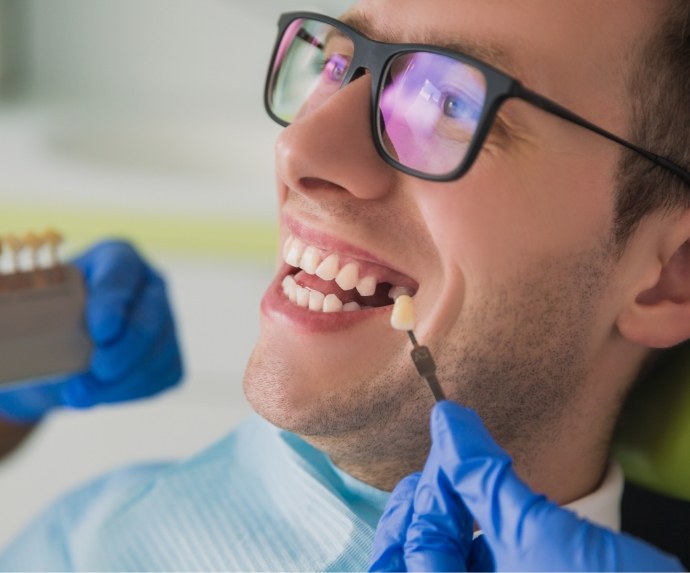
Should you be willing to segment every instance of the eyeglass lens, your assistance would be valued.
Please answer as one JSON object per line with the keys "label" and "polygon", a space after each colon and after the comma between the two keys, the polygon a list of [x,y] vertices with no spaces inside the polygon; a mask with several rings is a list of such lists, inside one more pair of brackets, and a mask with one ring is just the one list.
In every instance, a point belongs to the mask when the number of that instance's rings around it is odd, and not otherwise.
{"label": "eyeglass lens", "polygon": [[[382,149],[394,161],[417,172],[434,176],[443,176],[455,171],[463,162],[478,127],[486,99],[487,88],[484,74],[475,67],[451,57],[431,51],[407,51],[395,55],[386,66],[378,95],[377,134]],[[316,20],[296,19],[287,27],[278,45],[269,80],[268,100],[271,111],[287,124],[316,109],[342,86],[354,54],[354,41],[334,26]]]}

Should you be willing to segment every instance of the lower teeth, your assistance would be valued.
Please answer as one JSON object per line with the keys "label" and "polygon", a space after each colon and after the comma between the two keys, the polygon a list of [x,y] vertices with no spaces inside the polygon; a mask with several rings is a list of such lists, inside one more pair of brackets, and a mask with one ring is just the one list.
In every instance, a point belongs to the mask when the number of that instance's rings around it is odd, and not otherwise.
{"label": "lower teeth", "polygon": [[[282,286],[285,296],[294,304],[300,307],[311,311],[327,313],[346,312],[352,312],[370,309],[376,307],[353,301],[344,303],[334,294],[325,295],[318,291],[305,287],[299,285],[292,275],[287,275],[283,280]],[[402,294],[410,295],[414,294],[407,287],[391,287],[388,296],[392,304],[395,299]]]}
{"label": "lower teeth", "polygon": [[287,285],[283,284],[283,291],[286,297],[294,304],[302,308],[317,312],[329,313],[340,312],[350,312],[368,309],[373,307],[363,306],[355,301],[344,303],[334,294],[327,295],[295,284],[294,288],[291,284]]}

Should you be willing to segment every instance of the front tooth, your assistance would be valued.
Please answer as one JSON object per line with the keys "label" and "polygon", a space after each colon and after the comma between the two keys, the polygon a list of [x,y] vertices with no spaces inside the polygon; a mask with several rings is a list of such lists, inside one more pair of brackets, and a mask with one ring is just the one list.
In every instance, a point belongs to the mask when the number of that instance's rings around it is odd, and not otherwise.
{"label": "front tooth", "polygon": [[309,302],[308,309],[314,311],[322,311],[325,299],[325,295],[319,291],[311,290],[309,294]]}
{"label": "front tooth", "polygon": [[403,295],[411,297],[413,293],[409,288],[400,286],[396,286],[391,288],[388,295],[391,299],[395,301],[399,296]]}
{"label": "front tooth", "polygon": [[285,258],[285,262],[289,265],[295,267],[299,267],[300,261],[306,246],[300,239],[295,238],[291,243],[291,244],[286,257]]}
{"label": "front tooth", "polygon": [[290,235],[287,239],[284,244],[282,253],[283,255],[283,260],[286,261],[289,252],[293,241],[294,241],[294,236]]}
{"label": "front tooth", "polygon": [[347,291],[356,287],[359,281],[359,271],[358,266],[354,263],[348,263],[339,271],[335,279],[335,281],[342,290]]}
{"label": "front tooth", "polygon": [[353,301],[351,302],[346,303],[343,307],[343,311],[349,312],[353,311],[357,311],[361,310],[361,307],[357,302]]}
{"label": "front tooth", "polygon": [[287,283],[287,293],[286,293],[288,297],[291,302],[296,303],[296,299],[298,286],[294,280],[293,278],[293,280]]}
{"label": "front tooth", "polygon": [[330,294],[325,297],[323,304],[323,312],[326,313],[338,312],[342,311],[344,306],[340,299],[334,294]]}
{"label": "front tooth", "polygon": [[282,284],[283,290],[286,295],[288,295],[290,282],[295,282],[293,277],[290,275],[288,275],[283,279]]}
{"label": "front tooth", "polygon": [[327,281],[335,279],[339,269],[339,257],[335,254],[331,254],[323,260],[316,270],[315,274],[320,278]]}
{"label": "front tooth", "polygon": [[284,279],[282,283],[283,291],[286,297],[290,299],[296,296],[296,292],[297,286],[295,279],[292,275],[287,275]]}
{"label": "front tooth", "polygon": [[374,295],[376,290],[377,282],[376,278],[372,276],[368,276],[361,279],[358,283],[356,287],[358,293],[362,296],[370,296]]}
{"label": "front tooth", "polygon": [[303,308],[308,308],[309,304],[310,297],[310,293],[309,289],[297,285],[296,296],[296,301],[297,305]]}
{"label": "front tooth", "polygon": [[316,248],[312,246],[308,246],[305,250],[302,256],[299,266],[307,273],[311,275],[315,274],[318,267],[321,262],[321,256],[319,252]]}

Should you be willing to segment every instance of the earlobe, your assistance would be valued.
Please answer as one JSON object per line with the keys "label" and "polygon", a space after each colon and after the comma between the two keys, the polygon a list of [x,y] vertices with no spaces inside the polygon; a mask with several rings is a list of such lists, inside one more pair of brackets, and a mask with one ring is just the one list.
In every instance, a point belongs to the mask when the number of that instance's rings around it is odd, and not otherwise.
{"label": "earlobe", "polygon": [[667,348],[673,346],[690,338],[690,242],[684,239],[670,257],[662,255],[661,260],[666,259],[665,263],[657,263],[656,282],[651,288],[642,289],[628,305],[620,313],[617,322],[618,329],[624,337],[633,342],[651,348]]}

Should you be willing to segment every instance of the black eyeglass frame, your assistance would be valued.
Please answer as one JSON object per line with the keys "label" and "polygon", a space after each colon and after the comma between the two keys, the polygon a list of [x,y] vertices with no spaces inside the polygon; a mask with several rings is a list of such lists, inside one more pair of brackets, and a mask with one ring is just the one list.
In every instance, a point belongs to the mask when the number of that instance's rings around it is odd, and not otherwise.
{"label": "black eyeglass frame", "polygon": [[[285,127],[291,124],[275,114],[271,108],[270,99],[272,88],[271,82],[279,49],[286,31],[290,24],[298,19],[313,20],[332,26],[340,31],[353,42],[353,56],[339,89],[344,87],[368,71],[371,75],[371,118],[372,138],[379,154],[388,164],[405,173],[425,180],[445,182],[459,179],[471,168],[485,141],[500,106],[509,99],[518,98],[540,109],[604,137],[637,153],[672,172],[690,186],[690,173],[666,157],[660,156],[634,144],[594,124],[557,103],[524,87],[518,80],[484,62],[458,52],[433,45],[409,43],[386,43],[371,39],[339,20],[317,13],[299,11],[285,13],[280,16],[278,24],[278,37],[271,58],[264,93],[264,106],[270,117],[279,124]],[[473,137],[464,158],[457,168],[444,175],[433,175],[407,167],[391,156],[382,143],[382,127],[378,103],[384,88],[383,82],[393,57],[412,52],[434,53],[451,58],[475,68],[482,72],[486,81],[486,99]]]}

